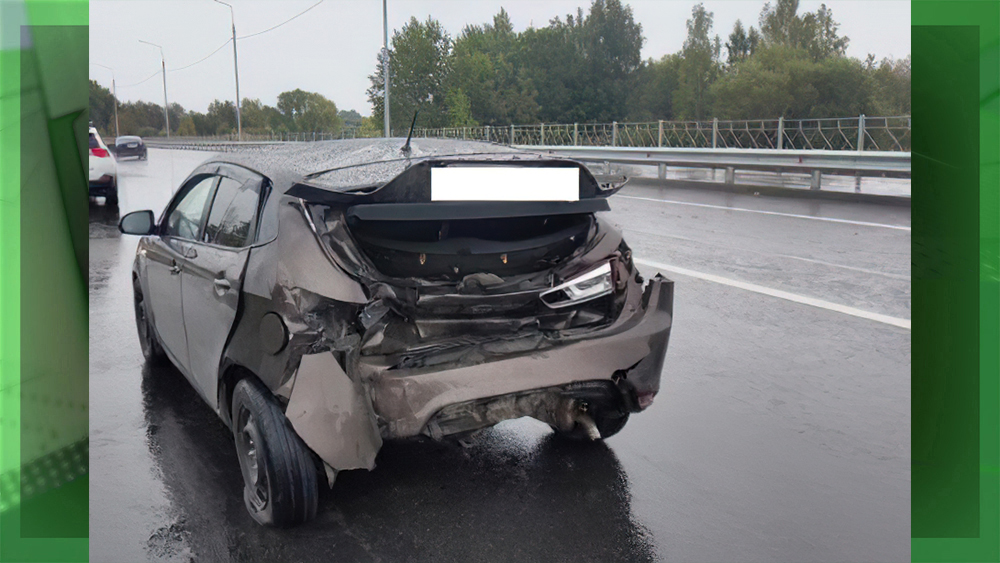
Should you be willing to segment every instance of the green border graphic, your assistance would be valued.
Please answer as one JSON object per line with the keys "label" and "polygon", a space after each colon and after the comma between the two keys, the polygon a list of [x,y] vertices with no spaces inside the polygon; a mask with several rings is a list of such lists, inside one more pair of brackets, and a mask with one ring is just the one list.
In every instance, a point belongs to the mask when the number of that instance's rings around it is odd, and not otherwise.
{"label": "green border graphic", "polygon": [[88,2],[78,0],[44,1],[0,0],[0,270],[0,441],[0,561],[88,561],[87,390],[87,248],[85,180],[83,176],[87,117]]}
{"label": "green border graphic", "polygon": [[1000,153],[998,119],[1000,8],[997,2],[935,1],[912,3],[913,194],[912,349],[912,561],[1000,561],[1000,501],[998,387],[1000,336],[1000,257],[998,189],[998,157]]}
{"label": "green border graphic", "polygon": [[[1000,5],[995,1],[932,1],[915,1],[912,6],[914,135],[913,248],[913,524],[912,557],[914,561],[1000,561],[1000,353],[1000,168]],[[78,236],[83,216],[75,213],[80,195],[68,188],[78,182],[68,156],[82,123],[70,100],[88,96],[85,88],[76,92],[72,75],[88,72],[80,57],[57,57],[46,45],[23,42],[21,26],[88,26],[88,2],[79,0],[43,1],[0,0],[0,317],[0,561],[88,561],[88,541],[73,522],[55,522],[62,535],[46,534],[38,528],[23,538],[20,498],[27,475],[47,471],[48,466],[66,467],[67,493],[86,497],[86,475],[78,476],[75,461],[86,457],[85,442],[53,443],[53,450],[22,467],[22,453],[29,441],[22,436],[22,422],[31,418],[33,405],[25,402],[22,386],[22,278],[29,269],[25,260],[53,259],[52,254],[22,254],[21,169],[26,160],[36,159],[63,210],[59,220],[65,223],[57,256],[68,279],[79,287],[67,295],[86,306],[86,251]],[[22,130],[22,110],[36,96],[43,96],[44,128]],[[22,62],[33,60],[40,91],[22,83]],[[65,512],[65,502],[42,503],[38,515]],[[86,367],[86,358],[75,345],[65,356]],[[86,331],[77,320],[67,325],[66,334],[81,330],[86,343]]]}

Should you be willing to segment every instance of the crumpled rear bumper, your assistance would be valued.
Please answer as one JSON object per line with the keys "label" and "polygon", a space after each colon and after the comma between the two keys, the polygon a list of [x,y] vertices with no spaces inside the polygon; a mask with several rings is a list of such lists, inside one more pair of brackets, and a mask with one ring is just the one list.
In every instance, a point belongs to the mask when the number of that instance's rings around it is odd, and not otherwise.
{"label": "crumpled rear bumper", "polygon": [[433,416],[442,408],[459,403],[582,381],[623,380],[626,388],[639,398],[637,411],[647,406],[659,389],[660,378],[672,323],[673,282],[657,275],[636,295],[628,300],[620,317],[611,325],[555,346],[474,365],[453,368],[397,369],[382,371],[371,383],[372,403],[383,437],[406,437],[420,434]]}

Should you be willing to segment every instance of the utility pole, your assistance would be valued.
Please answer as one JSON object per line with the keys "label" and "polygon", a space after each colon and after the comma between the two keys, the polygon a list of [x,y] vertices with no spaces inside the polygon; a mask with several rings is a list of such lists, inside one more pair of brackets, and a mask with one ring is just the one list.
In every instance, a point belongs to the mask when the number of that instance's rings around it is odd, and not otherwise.
{"label": "utility pole", "polygon": [[114,71],[112,68],[98,63],[91,63],[97,66],[110,70],[112,73],[112,86],[113,84],[112,90],[114,102],[115,127],[116,139],[119,135],[119,131],[118,108],[116,90],[116,83]]}
{"label": "utility pole", "polygon": [[170,138],[170,131],[168,110],[167,91],[165,72],[165,56],[164,58],[162,47],[156,44],[141,40],[139,42],[154,46],[160,49],[164,95],[164,108],[166,131],[167,138]]}
{"label": "utility pole", "polygon": [[234,67],[236,87],[236,110],[238,129],[238,141],[242,141],[241,115],[240,108],[241,99],[239,92],[238,69],[238,64],[236,38],[234,10],[231,4],[217,0],[214,1],[229,7],[231,12],[232,30],[232,39],[234,51]]}
{"label": "utility pole", "polygon": [[383,0],[384,39],[384,45],[382,55],[384,70],[384,135],[386,138],[390,137],[390,77],[389,60],[388,37],[387,8],[387,0]]}

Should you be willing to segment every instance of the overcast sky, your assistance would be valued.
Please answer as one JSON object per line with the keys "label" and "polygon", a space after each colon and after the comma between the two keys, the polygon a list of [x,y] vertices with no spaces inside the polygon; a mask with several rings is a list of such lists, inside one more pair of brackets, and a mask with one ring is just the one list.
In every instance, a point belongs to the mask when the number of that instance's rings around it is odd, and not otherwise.
{"label": "overcast sky", "polygon": [[[161,45],[166,59],[168,101],[202,113],[214,99],[234,100],[233,50],[231,43],[198,65],[180,69],[205,57],[231,37],[230,10],[212,0],[90,0],[90,61],[114,68],[119,100],[163,102],[163,83],[159,74],[160,52],[154,47],[139,43],[140,39]],[[365,93],[383,41],[381,0],[325,0],[305,14],[269,32],[238,40],[240,95],[274,105],[280,92],[297,88],[318,92],[333,100],[340,109],[353,109],[366,116],[372,113]],[[388,0],[389,37],[413,16],[423,21],[430,15],[441,22],[454,39],[465,25],[489,22],[502,6],[507,10],[516,30],[545,26],[552,17],[574,13],[581,6],[586,14],[591,0]],[[910,54],[910,2],[905,0],[826,0],[843,35],[850,37],[848,56],[863,58],[869,53],[882,57],[903,58]],[[685,24],[695,3],[689,0],[629,0],[636,21],[640,23],[646,40],[641,56],[655,59],[680,50],[686,34]],[[237,37],[264,31],[316,4],[317,0],[234,0]],[[764,0],[720,0],[703,2],[714,15],[714,29],[724,43],[736,19],[756,26]],[[112,72],[91,63],[90,77],[111,88]],[[815,11],[822,2],[802,0],[799,13]]]}

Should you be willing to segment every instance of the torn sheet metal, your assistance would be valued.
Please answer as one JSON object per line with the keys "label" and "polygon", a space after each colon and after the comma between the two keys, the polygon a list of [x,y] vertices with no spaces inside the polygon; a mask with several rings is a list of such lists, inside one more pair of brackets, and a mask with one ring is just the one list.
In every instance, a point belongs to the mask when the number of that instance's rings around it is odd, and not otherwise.
{"label": "torn sheet metal", "polygon": [[298,435],[322,460],[337,470],[363,468],[371,470],[382,442],[366,389],[357,381],[352,381],[341,368],[331,352],[302,356],[285,414]]}

